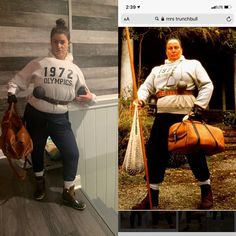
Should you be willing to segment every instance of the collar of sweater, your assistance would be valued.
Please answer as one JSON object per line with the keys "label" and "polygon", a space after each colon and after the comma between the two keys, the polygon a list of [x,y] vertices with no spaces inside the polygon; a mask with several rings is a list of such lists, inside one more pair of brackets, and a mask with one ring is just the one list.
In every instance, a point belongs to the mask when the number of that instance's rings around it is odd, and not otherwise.
{"label": "collar of sweater", "polygon": [[178,63],[186,59],[185,58],[182,54],[181,57],[177,60],[173,61],[169,61],[168,59],[165,60],[165,64],[169,64],[174,63],[172,64],[177,63]]}
{"label": "collar of sweater", "polygon": [[[68,52],[64,60],[66,60],[72,62],[73,62],[73,55],[72,54]],[[55,57],[51,50],[49,50],[48,55],[50,57],[56,58]]]}

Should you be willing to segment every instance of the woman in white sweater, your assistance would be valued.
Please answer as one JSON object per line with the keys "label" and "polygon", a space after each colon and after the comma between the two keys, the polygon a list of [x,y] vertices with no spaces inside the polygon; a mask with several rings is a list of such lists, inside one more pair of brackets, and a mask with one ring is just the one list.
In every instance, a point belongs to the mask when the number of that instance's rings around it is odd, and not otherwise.
{"label": "woman in white sweater", "polygon": [[[159,185],[163,182],[169,156],[168,149],[168,132],[171,125],[182,120],[187,114],[191,115],[193,119],[201,119],[201,114],[203,110],[207,108],[213,92],[213,85],[207,73],[199,61],[195,60],[187,60],[182,54],[183,50],[179,39],[171,38],[166,42],[166,52],[167,58],[164,64],[160,66],[154,67],[144,82],[140,87],[138,91],[138,99],[134,103],[140,107],[143,107],[151,94],[156,94],[157,98],[157,114],[152,128],[147,146],[147,158],[152,206],[157,209],[159,198]],[[187,156],[188,162],[195,177],[199,182],[201,189],[201,202],[199,208],[204,209],[208,209],[212,207],[213,203],[212,192],[210,182],[210,175],[207,164],[205,154],[199,150]],[[149,197],[148,194],[142,202],[133,207],[133,209],[150,209]]]}
{"label": "woman in white sweater", "polygon": [[68,117],[68,103],[75,100],[83,104],[92,105],[95,101],[96,96],[90,92],[85,83],[84,77],[79,67],[74,64],[72,55],[68,52],[70,37],[69,31],[63,19],[56,20],[56,26],[52,28],[51,35],[51,50],[48,56],[43,58],[38,58],[32,61],[16,74],[14,78],[9,82],[8,95],[8,102],[18,102],[15,95],[21,90],[26,90],[32,82],[34,86],[33,94],[29,96],[27,105],[25,109],[24,116],[27,128],[33,141],[33,151],[31,155],[34,173],[35,173],[36,187],[34,198],[41,201],[45,196],[44,158],[44,150],[48,136],[50,136],[62,155],[63,159],[63,173],[64,187],[62,196],[63,202],[78,210],[82,210],[86,207],[84,202],[75,200],[74,181],[76,176],[78,164],[79,153],[77,145]]}

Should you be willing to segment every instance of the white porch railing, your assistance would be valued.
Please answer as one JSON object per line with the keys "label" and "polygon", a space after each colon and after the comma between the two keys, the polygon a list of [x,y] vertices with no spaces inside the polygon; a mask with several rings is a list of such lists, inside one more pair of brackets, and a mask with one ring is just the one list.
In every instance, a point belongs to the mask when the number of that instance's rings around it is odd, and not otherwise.
{"label": "white porch railing", "polygon": [[79,148],[80,155],[78,173],[80,177],[82,189],[98,212],[113,232],[117,236],[118,226],[117,204],[118,200],[117,193],[117,182],[118,177],[117,173],[118,169],[118,107],[117,105],[118,101],[117,96],[107,95],[98,97],[98,103],[94,106],[86,108],[76,106],[75,104],[71,105],[69,115]]}

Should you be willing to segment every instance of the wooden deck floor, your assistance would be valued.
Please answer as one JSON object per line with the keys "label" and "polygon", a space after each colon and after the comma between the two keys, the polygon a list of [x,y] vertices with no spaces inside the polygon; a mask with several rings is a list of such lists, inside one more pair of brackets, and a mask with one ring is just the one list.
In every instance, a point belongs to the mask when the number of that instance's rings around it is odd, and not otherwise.
{"label": "wooden deck floor", "polygon": [[93,236],[114,235],[107,226],[88,201],[81,190],[76,190],[77,198],[85,201],[88,207],[83,211],[78,211],[66,206],[62,205],[61,195],[63,183],[62,179],[61,168],[54,169],[46,171],[46,182],[47,194],[45,199],[41,202],[33,200],[32,195],[34,188],[34,181],[33,174],[31,169],[28,170],[27,176],[24,181],[17,179],[10,168],[6,159],[0,159],[0,236],[10,236],[14,235],[21,236],[31,235],[36,236],[58,236],[62,235],[87,236]]}

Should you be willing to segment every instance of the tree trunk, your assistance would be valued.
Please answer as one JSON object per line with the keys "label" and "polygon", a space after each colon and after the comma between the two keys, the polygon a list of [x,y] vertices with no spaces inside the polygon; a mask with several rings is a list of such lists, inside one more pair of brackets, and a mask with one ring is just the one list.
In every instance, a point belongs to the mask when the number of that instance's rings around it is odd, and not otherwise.
{"label": "tree trunk", "polygon": [[236,118],[236,53],[234,56],[234,108],[235,120]]}
{"label": "tree trunk", "polygon": [[138,76],[138,81],[140,79],[142,71],[142,43],[144,36],[145,35],[141,35],[140,37],[139,46],[139,61]]}
{"label": "tree trunk", "polygon": [[[121,60],[121,73],[120,92],[120,97],[124,99],[127,99],[132,97],[133,95],[133,90],[132,75],[130,63],[128,48],[127,41],[125,38],[125,31],[123,31],[123,36],[124,36],[122,41]],[[133,39],[131,39],[131,44],[133,50]]]}

